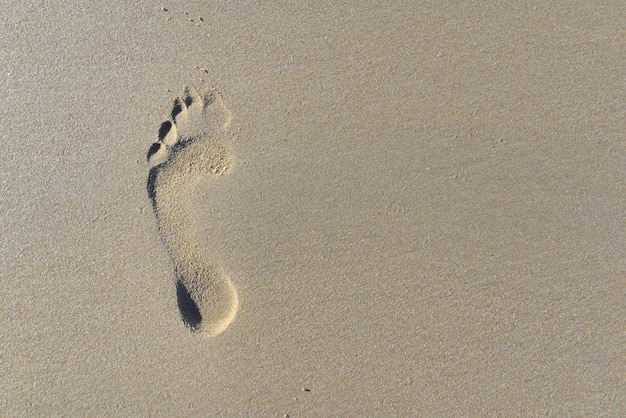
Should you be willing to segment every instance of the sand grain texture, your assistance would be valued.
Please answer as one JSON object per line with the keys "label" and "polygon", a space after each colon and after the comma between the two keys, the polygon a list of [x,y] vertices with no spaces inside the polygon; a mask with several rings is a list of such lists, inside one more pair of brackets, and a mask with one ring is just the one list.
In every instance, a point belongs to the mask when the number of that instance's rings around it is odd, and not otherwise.
{"label": "sand grain texture", "polygon": [[[626,408],[626,324],[625,141],[626,127],[624,1],[564,2],[547,5],[395,2],[388,6],[335,2],[310,6],[243,3],[139,1],[125,7],[60,2],[49,8],[34,2],[3,2],[0,30],[0,123],[3,151],[0,167],[0,324],[0,415],[5,416],[564,416],[621,416]],[[178,277],[212,277],[235,286],[238,303],[234,320],[214,338],[204,338],[180,320]],[[173,117],[178,136],[158,135],[184,86],[215,86],[233,117],[228,127],[215,136],[208,121],[200,132]],[[156,218],[146,188],[150,143],[163,142],[151,163],[179,165],[156,199],[164,215]],[[177,138],[209,135],[208,148],[176,147]],[[189,293],[210,294],[203,279]]]}
{"label": "sand grain texture", "polygon": [[235,317],[238,306],[238,300],[235,288],[225,272],[219,267],[218,262],[205,255],[200,248],[205,243],[193,240],[194,220],[201,220],[205,215],[194,208],[191,194],[197,183],[217,181],[227,172],[232,164],[232,156],[223,134],[230,123],[231,115],[218,92],[212,89],[198,92],[194,88],[187,87],[183,96],[174,100],[170,120],[163,122],[159,131],[159,140],[149,148],[148,161],[151,167],[148,177],[147,188],[161,236],[174,265],[177,299],[182,319],[190,329],[208,336],[216,336],[225,330]]}

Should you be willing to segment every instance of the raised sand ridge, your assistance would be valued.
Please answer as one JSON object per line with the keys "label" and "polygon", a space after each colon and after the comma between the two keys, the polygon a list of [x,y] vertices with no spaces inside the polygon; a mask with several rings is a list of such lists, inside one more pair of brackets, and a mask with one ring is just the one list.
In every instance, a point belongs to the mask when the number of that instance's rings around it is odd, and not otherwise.
{"label": "raised sand ridge", "polygon": [[150,169],[147,187],[161,236],[174,265],[178,303],[182,319],[191,330],[210,336],[215,336],[225,330],[235,317],[238,307],[238,296],[229,278],[216,262],[209,260],[196,242],[191,239],[194,215],[192,205],[189,204],[191,191],[198,182],[217,181],[232,165],[232,153],[224,138],[224,133],[230,122],[232,116],[215,89],[205,89],[200,92],[188,87],[183,96],[175,99],[170,118],[161,125],[157,142],[151,146],[148,155]]}

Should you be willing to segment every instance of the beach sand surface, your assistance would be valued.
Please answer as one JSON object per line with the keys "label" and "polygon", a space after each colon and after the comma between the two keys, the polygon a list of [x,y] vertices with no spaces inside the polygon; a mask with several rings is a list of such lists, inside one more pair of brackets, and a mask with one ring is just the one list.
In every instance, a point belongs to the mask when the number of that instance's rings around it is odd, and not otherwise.
{"label": "beach sand surface", "polygon": [[[0,23],[0,128],[3,151],[0,166],[0,416],[620,416],[626,411],[626,140],[626,3],[619,0],[521,4],[517,2],[340,2],[281,4],[261,2],[139,1],[124,5],[4,1]],[[158,224],[147,191],[147,152],[185,87],[217,89],[232,118],[220,137],[230,156],[226,172],[189,177],[180,169],[171,187],[182,192],[161,202],[174,209]],[[180,319],[172,250],[195,257],[186,267],[216,266],[233,283],[239,303],[233,322],[214,338],[190,330]],[[169,242],[163,224],[177,236]]]}

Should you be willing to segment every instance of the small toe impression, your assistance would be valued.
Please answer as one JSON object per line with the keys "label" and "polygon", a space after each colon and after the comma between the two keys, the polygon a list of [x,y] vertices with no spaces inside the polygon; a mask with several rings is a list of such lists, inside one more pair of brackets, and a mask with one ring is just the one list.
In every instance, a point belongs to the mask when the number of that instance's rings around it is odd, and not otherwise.
{"label": "small toe impression", "polygon": [[170,121],[166,121],[162,123],[162,124],[159,130],[158,139],[166,145],[171,147],[178,142],[178,133],[176,125]]}
{"label": "small toe impression", "polygon": [[203,107],[203,100],[196,90],[190,87],[186,87],[184,94],[184,102],[191,117],[197,116],[201,111]]}
{"label": "small toe impression", "polygon": [[147,159],[150,167],[155,167],[160,164],[167,160],[168,153],[167,148],[162,142],[157,142],[152,144],[147,154]]}
{"label": "small toe impression", "polygon": [[187,107],[183,99],[177,97],[174,101],[174,104],[172,108],[171,114],[171,118],[176,121],[177,116],[178,116],[185,111],[186,111],[186,107]]}
{"label": "small toe impression", "polygon": [[187,124],[189,120],[189,114],[185,99],[177,98],[176,97],[173,107],[171,116],[174,123],[180,126],[183,126]]}
{"label": "small toe impression", "polygon": [[159,127],[158,139],[163,142],[165,138],[170,131],[173,125],[170,121],[166,121],[161,124],[160,129]]}
{"label": "small toe impression", "polygon": [[153,143],[148,151],[147,156],[147,161],[150,161],[153,156],[158,152],[163,145],[162,143],[156,142],[157,143]]}

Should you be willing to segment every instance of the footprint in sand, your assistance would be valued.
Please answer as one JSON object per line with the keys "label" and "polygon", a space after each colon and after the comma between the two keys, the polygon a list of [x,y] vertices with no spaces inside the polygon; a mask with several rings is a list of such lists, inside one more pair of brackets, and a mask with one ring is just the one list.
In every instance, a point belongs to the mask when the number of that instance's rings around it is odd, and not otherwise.
{"label": "footprint in sand", "polygon": [[234,318],[238,308],[238,299],[236,291],[227,275],[217,264],[208,259],[200,244],[191,239],[194,235],[194,221],[198,216],[193,209],[191,193],[198,182],[215,181],[229,169],[232,161],[232,154],[224,138],[224,133],[230,122],[231,116],[217,90],[207,89],[199,93],[190,88],[186,88],[183,97],[175,99],[171,113],[171,118],[162,124],[159,131],[159,141],[151,145],[148,155],[150,169],[147,187],[162,239],[174,264],[178,304],[183,321],[194,331],[210,336],[215,336],[225,330]]}

